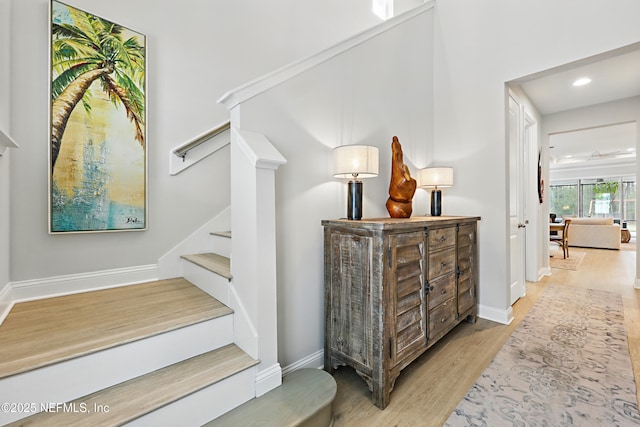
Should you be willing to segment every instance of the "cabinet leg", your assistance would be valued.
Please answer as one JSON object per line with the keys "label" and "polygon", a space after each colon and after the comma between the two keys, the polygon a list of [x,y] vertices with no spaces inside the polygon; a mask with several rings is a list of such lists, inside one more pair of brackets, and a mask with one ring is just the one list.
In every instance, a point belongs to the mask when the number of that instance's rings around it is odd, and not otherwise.
{"label": "cabinet leg", "polygon": [[385,409],[390,402],[390,397],[391,391],[388,386],[389,385],[377,384],[374,381],[372,389],[372,400],[375,406],[376,406],[380,409]]}
{"label": "cabinet leg", "polygon": [[476,316],[477,315],[468,315],[466,318],[466,322],[468,323],[475,324],[477,319]]}

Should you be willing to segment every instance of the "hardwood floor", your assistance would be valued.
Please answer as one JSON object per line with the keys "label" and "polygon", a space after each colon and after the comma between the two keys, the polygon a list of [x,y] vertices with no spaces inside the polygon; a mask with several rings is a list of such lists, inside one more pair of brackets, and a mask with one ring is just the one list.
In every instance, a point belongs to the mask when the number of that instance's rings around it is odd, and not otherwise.
{"label": "hardwood floor", "polygon": [[5,377],[133,341],[225,315],[233,311],[182,278],[178,278],[129,286],[26,302],[16,304],[0,328],[0,341],[2,348],[0,355],[0,379]]}
{"label": "hardwood floor", "polygon": [[527,283],[527,295],[513,306],[515,321],[510,325],[504,325],[480,319],[474,324],[462,323],[402,372],[395,385],[389,406],[383,411],[372,405],[371,395],[364,381],[350,367],[340,367],[334,374],[339,389],[334,403],[335,427],[381,426],[416,426],[425,427],[442,425],[489,363],[547,286],[551,284],[604,290],[619,293],[623,301],[626,328],[637,390],[640,383],[640,289],[634,289],[636,251],[621,251],[580,248],[571,248],[571,252],[585,252],[585,257],[577,271],[553,269],[551,276],[545,277],[538,283]]}

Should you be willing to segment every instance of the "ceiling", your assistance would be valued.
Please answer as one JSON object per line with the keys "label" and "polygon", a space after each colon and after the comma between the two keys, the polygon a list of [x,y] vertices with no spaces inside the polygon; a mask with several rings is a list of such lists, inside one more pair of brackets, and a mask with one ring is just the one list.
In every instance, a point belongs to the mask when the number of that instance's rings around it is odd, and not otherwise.
{"label": "ceiling", "polygon": [[[636,45],[589,58],[527,77],[516,82],[541,114],[546,115],[640,95],[640,46]],[[610,161],[614,159],[635,159],[636,137],[636,123],[627,123],[554,135],[550,137],[551,152],[551,168],[574,166],[578,163]],[[575,80],[586,76],[592,80],[589,84],[577,87],[572,85]]]}

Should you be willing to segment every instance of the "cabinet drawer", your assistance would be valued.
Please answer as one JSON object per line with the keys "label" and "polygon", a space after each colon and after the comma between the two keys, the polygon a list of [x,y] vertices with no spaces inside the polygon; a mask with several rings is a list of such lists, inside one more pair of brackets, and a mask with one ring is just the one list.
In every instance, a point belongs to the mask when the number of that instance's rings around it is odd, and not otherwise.
{"label": "cabinet drawer", "polygon": [[451,248],[429,254],[428,275],[428,279],[431,280],[442,275],[455,271],[456,259],[456,252],[455,247],[451,247]]}
{"label": "cabinet drawer", "polygon": [[456,309],[455,298],[452,298],[429,312],[429,338],[430,340],[438,338],[456,324]]}
{"label": "cabinet drawer", "polygon": [[436,279],[428,283],[429,289],[429,293],[428,295],[429,301],[428,305],[430,310],[436,307],[445,301],[453,297],[455,292],[455,274],[452,273]]}
{"label": "cabinet drawer", "polygon": [[455,245],[456,239],[456,231],[455,227],[447,227],[449,228],[433,229],[428,229],[428,238],[429,250],[431,251]]}

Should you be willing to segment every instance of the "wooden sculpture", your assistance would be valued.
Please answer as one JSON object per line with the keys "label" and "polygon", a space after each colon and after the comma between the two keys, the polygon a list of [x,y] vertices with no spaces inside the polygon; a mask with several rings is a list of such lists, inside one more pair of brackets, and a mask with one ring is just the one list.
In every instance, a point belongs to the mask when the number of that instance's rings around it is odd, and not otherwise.
{"label": "wooden sculpture", "polygon": [[392,167],[389,191],[390,196],[386,203],[386,207],[389,213],[392,218],[410,218],[412,211],[412,200],[417,185],[416,180],[411,177],[409,169],[403,162],[403,157],[402,148],[397,136],[394,136],[392,142]]}

